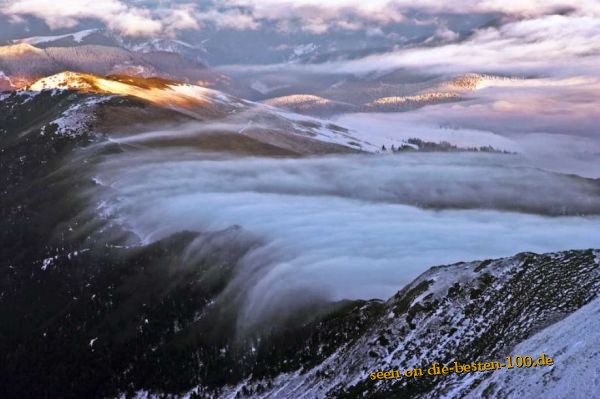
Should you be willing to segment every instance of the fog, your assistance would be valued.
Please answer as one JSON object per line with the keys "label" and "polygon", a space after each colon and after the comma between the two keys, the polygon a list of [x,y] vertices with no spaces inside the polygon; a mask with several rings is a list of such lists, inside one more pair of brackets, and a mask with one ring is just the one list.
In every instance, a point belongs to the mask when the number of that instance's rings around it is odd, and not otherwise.
{"label": "fog", "polygon": [[236,158],[217,155],[202,155],[182,149],[157,149],[113,154],[100,159],[91,176],[99,184],[88,194],[92,209],[100,208],[99,217],[114,221],[139,236],[142,243],[149,243],[182,230],[208,232],[238,226],[261,242],[238,263],[235,275],[224,295],[239,301],[241,329],[286,312],[293,312],[294,306],[310,299],[329,300],[389,297],[431,266],[456,262],[507,256],[523,251],[542,252],[598,246],[600,219],[599,185],[596,181],[550,173],[530,166],[524,158],[515,155],[451,154],[357,155],[294,159]]}
{"label": "fog", "polygon": [[452,103],[432,105],[408,112],[388,113],[358,113],[335,116],[335,123],[350,129],[357,138],[388,147],[392,144],[401,145],[404,140],[415,137],[434,142],[446,141],[461,147],[477,147],[490,145],[496,149],[520,153],[539,166],[551,170],[595,178],[600,177],[600,143],[597,138],[600,119],[597,105],[600,100],[600,84],[597,78],[576,77],[567,79],[537,79],[498,81],[488,82],[486,86],[464,96],[463,101]]}

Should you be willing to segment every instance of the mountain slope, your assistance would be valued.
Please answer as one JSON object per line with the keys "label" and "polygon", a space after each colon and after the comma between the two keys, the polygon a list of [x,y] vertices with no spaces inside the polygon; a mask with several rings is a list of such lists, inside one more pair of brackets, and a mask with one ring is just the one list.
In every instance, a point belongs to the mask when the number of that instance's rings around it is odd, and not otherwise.
{"label": "mountain slope", "polygon": [[[30,120],[21,119],[23,126],[7,121],[8,130],[21,130],[36,121],[35,129],[45,129],[52,124],[58,131],[76,135],[84,130],[89,134],[100,136],[109,135],[120,143],[155,145],[192,145],[200,150],[232,152],[259,155],[289,155],[370,151],[374,149],[370,144],[354,138],[346,129],[328,122],[287,112],[271,107],[246,101],[209,88],[161,78],[144,78],[122,75],[101,76],[72,72],[63,72],[41,79],[31,84],[28,91],[22,91],[4,95],[4,106],[16,114],[32,115],[28,110],[35,109],[40,113]],[[61,101],[62,97],[70,97],[73,101],[68,109],[63,109],[61,114],[44,117],[48,112],[40,112],[38,108],[44,102]],[[68,96],[65,91],[73,92],[73,97]],[[112,98],[116,98],[108,104],[103,103]],[[54,106],[45,105],[50,109]]]}
{"label": "mountain slope", "polygon": [[[425,371],[434,361],[443,364],[501,360],[504,356],[520,354],[535,357],[544,352],[549,356],[561,355],[557,345],[547,346],[537,338],[537,344],[514,347],[537,332],[573,313],[597,297],[600,289],[600,251],[571,251],[547,255],[524,254],[493,261],[475,262],[432,268],[385,303],[373,302],[364,304],[358,311],[368,319],[359,325],[368,327],[340,329],[336,333],[346,338],[335,344],[321,339],[329,327],[326,322],[319,323],[317,330],[304,344],[298,344],[296,357],[316,357],[320,360],[272,372],[265,378],[254,378],[223,391],[222,397],[295,398],[301,396],[308,398],[334,397],[345,398],[367,397],[372,398],[461,398],[476,388],[490,373],[449,374],[445,376],[373,381],[369,377],[369,372],[422,367]],[[593,364],[594,352],[580,351],[582,363]],[[525,369],[505,371],[517,383]],[[493,397],[513,397],[505,390],[495,390]],[[545,390],[550,391],[558,382],[545,379]],[[589,381],[593,389],[598,389],[598,381]],[[348,312],[345,317],[361,317]],[[322,347],[327,347],[326,353],[320,353]],[[556,335],[549,326],[549,335]],[[530,352],[522,353],[524,347]],[[549,353],[554,348],[558,353]]]}
{"label": "mountain slope", "polygon": [[[327,114],[341,114],[351,112],[400,112],[437,104],[462,101],[473,97],[476,91],[491,86],[516,85],[521,79],[492,75],[471,73],[452,76],[431,77],[427,76],[412,76],[403,71],[399,71],[380,76],[349,77],[334,84],[328,84],[325,78],[315,78],[304,86],[309,89],[302,94],[294,92],[300,89],[293,80],[286,85],[279,76],[273,78],[274,82],[264,82],[255,78],[254,84],[257,88],[273,86],[272,90],[264,90],[263,96],[269,96],[263,102],[268,104],[285,107],[297,112],[310,115]],[[303,82],[308,78],[299,76],[295,78]],[[329,87],[322,87],[325,83]]]}
{"label": "mountain slope", "polygon": [[294,95],[272,98],[268,100],[264,101],[264,103],[275,107],[279,107],[291,110],[291,111],[311,115],[329,115],[355,111],[359,109],[351,104],[333,101],[318,96],[308,95],[297,94],[299,95]]}
{"label": "mountain slope", "polygon": [[552,353],[554,362],[557,366],[549,370],[545,368],[536,368],[522,369],[517,373],[507,370],[497,370],[487,379],[468,395],[467,398],[520,397],[544,397],[553,399],[570,398],[593,398],[598,392],[598,377],[600,373],[600,334],[600,299],[596,298],[575,313],[522,342],[514,348],[513,353],[518,354],[537,353],[541,347],[547,353]]}
{"label": "mountain slope", "polygon": [[209,69],[204,65],[196,61],[186,59],[176,53],[162,52],[137,53],[118,47],[102,45],[79,45],[63,47],[53,47],[39,48],[24,42],[19,44],[0,47],[0,71],[14,82],[14,87],[22,87],[40,78],[67,70],[102,75],[119,73],[144,77],[159,76],[181,80],[193,83],[201,81],[205,84],[227,86],[229,83],[226,77]]}
{"label": "mountain slope", "polygon": [[71,45],[92,44],[116,44],[115,42],[111,42],[108,36],[103,35],[101,29],[88,29],[80,31],[61,35],[43,36],[36,36],[19,39],[11,41],[14,44],[28,44],[33,46],[37,46],[41,48],[46,47],[67,46]]}

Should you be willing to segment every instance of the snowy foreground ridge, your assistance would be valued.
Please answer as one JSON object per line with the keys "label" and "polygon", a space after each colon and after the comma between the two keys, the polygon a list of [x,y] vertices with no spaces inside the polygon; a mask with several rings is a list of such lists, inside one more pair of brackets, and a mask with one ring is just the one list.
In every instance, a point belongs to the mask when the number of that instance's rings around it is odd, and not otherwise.
{"label": "snowy foreground ridge", "polygon": [[[539,397],[557,398],[568,397],[592,397],[600,388],[598,378],[598,353],[592,350],[599,342],[593,337],[600,320],[597,295],[600,289],[600,251],[587,250],[541,255],[526,253],[503,259],[457,264],[432,268],[386,302],[372,301],[359,304],[340,319],[328,320],[320,323],[310,343],[296,355],[301,358],[311,351],[323,360],[314,365],[256,380],[250,376],[238,385],[227,387],[209,394],[224,398],[252,397],[257,398],[390,397],[441,398],[485,397],[494,398]],[[373,371],[426,367],[434,362],[443,363],[497,360],[507,355],[525,355],[538,356],[543,352],[555,360],[554,366],[535,369],[518,369],[406,379],[370,381],[368,375]],[[199,387],[183,397],[201,397],[208,392]],[[140,398],[155,397],[147,392],[138,392]]]}

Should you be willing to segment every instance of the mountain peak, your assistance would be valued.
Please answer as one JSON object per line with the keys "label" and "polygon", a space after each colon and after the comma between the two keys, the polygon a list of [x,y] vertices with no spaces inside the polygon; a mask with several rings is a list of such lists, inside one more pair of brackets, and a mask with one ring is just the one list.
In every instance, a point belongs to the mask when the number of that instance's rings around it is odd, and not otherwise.
{"label": "mountain peak", "polygon": [[228,113],[243,106],[243,101],[215,90],[205,88],[201,86],[188,84],[178,81],[155,77],[146,78],[126,75],[111,75],[103,77],[92,74],[68,71],[64,71],[59,73],[39,79],[26,88],[30,90],[39,91],[52,89],[65,90],[71,90],[80,92],[133,97],[158,106],[175,109],[191,116],[199,116],[199,111],[204,117],[207,111],[211,115],[216,116]]}

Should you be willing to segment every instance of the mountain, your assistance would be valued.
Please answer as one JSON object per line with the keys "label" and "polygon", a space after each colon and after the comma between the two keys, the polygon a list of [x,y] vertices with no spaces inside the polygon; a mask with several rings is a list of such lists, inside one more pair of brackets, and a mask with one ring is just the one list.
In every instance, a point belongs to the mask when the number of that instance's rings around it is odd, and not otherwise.
{"label": "mountain", "polygon": [[413,109],[428,105],[449,102],[454,102],[460,100],[461,97],[456,93],[440,92],[426,92],[426,93],[410,96],[404,96],[382,97],[365,105],[366,108],[377,112],[395,112]]}
{"label": "mountain", "polygon": [[228,78],[207,68],[202,64],[184,58],[176,53],[162,52],[137,53],[117,47],[102,45],[79,45],[75,46],[39,48],[25,42],[18,44],[0,47],[0,70],[5,82],[4,86],[15,88],[22,87],[42,77],[58,73],[66,70],[100,75],[123,74],[145,77],[158,76],[174,79],[183,80],[190,83],[200,82],[204,85],[220,86],[227,87],[230,83]]}
{"label": "mountain", "polygon": [[[0,201],[5,226],[0,232],[0,242],[12,242],[1,249],[4,264],[0,271],[0,311],[7,322],[0,325],[0,348],[6,361],[0,363],[2,397],[159,397],[171,393],[174,397],[305,398],[405,398],[514,397],[501,378],[490,371],[374,382],[368,378],[371,372],[457,362],[466,363],[503,359],[507,355],[539,356],[542,352],[555,359],[555,366],[543,370],[549,374],[567,364],[588,365],[589,376],[598,370],[594,351],[583,351],[569,339],[565,349],[565,334],[579,336],[599,322],[595,307],[600,289],[600,251],[582,250],[540,255],[527,253],[501,259],[433,267],[388,300],[350,301],[309,306],[305,311],[288,315],[285,327],[254,336],[239,337],[235,332],[235,315],[219,297],[238,262],[257,242],[245,239],[242,227],[206,232],[180,232],[150,245],[131,245],[131,237],[114,227],[100,228],[86,216],[83,194],[96,184],[85,179],[82,170],[94,163],[94,144],[103,139],[83,131],[79,136],[39,133],[34,115],[55,113],[92,94],[57,90],[32,95],[23,93],[2,97],[3,115],[14,115],[22,134],[1,134],[3,195]],[[142,106],[131,99],[113,96],[100,106],[128,112]],[[530,392],[564,392],[559,378],[547,377]],[[524,368],[507,371],[511,390],[532,379]],[[190,242],[201,243],[200,257],[190,260],[184,253]],[[117,144],[100,150],[99,156],[120,150]],[[137,116],[157,118],[158,107]],[[588,392],[597,392],[597,381],[590,378]],[[78,146],[86,151],[75,157],[73,152]],[[567,353],[577,353],[577,359],[566,358]],[[575,325],[582,329],[567,332]]]}
{"label": "mountain", "polygon": [[[589,335],[592,327],[600,322],[600,314],[595,307],[600,289],[600,252],[588,250],[541,255],[526,253],[503,259],[458,264],[432,268],[387,301],[359,302],[304,328],[301,334],[290,331],[297,338],[289,342],[284,352],[273,342],[257,349],[256,364],[270,357],[268,370],[253,369],[246,379],[219,391],[219,397],[295,398],[301,395],[308,398],[332,397],[341,398],[417,398],[512,397],[522,388],[527,395],[545,392],[554,397],[568,387],[559,377],[546,377],[557,369],[563,370],[569,364],[591,375],[598,372],[597,353],[583,348],[571,349],[574,324],[586,328],[578,333],[589,349]],[[539,357],[542,352],[558,360],[553,368],[532,371],[525,369],[443,375],[375,381],[370,380],[370,372],[404,369],[419,367],[425,370],[435,362],[442,364],[504,361],[505,356],[516,355]],[[587,392],[597,392],[599,383],[591,378]],[[203,387],[194,391],[202,395],[208,393]],[[579,354],[577,359],[568,356],[565,352]],[[559,365],[558,359],[567,362]]]}
{"label": "mountain", "polygon": [[39,48],[60,47],[67,47],[83,45],[95,45],[118,46],[118,42],[114,36],[100,29],[88,29],[81,31],[59,35],[43,36],[35,36],[19,39],[12,40],[12,44],[28,44]]}
{"label": "mountain", "polygon": [[172,39],[158,38],[147,40],[131,40],[127,41],[121,38],[119,41],[120,45],[132,51],[144,53],[167,52],[177,54],[189,60],[204,63],[207,52],[205,48],[201,45],[194,45],[180,40]]}
{"label": "mountain", "polygon": [[597,350],[600,344],[597,333],[600,326],[599,310],[600,306],[600,300],[596,298],[576,312],[564,319],[532,336],[515,347],[513,353],[534,353],[542,348],[549,353],[554,353],[554,363],[562,365],[560,373],[556,367],[551,370],[536,368],[523,369],[522,373],[516,374],[508,370],[501,370],[495,371],[477,387],[469,393],[468,398],[474,398],[498,396],[523,397],[529,396],[562,398],[567,397],[594,397],[598,391],[598,383],[580,384],[576,381],[594,381],[598,373],[598,363],[600,355]]}
{"label": "mountain", "polygon": [[264,101],[265,104],[286,109],[303,114],[322,115],[328,115],[354,111],[359,109],[351,104],[328,100],[319,96],[299,94],[273,98]]}
{"label": "mountain", "polygon": [[73,47],[89,45],[97,45],[120,48],[135,53],[171,53],[179,56],[186,60],[201,64],[205,64],[203,59],[207,52],[202,45],[192,45],[181,40],[166,38],[139,39],[131,38],[126,38],[104,29],[87,29],[85,30],[58,35],[42,36],[35,36],[12,40],[10,44],[28,44],[43,49],[55,47]]}
{"label": "mountain", "polygon": [[[348,76],[332,84],[331,77],[313,78],[300,89],[297,82],[303,76],[297,76],[285,83],[280,77],[271,76],[253,77],[250,84],[260,93],[257,97],[267,104],[280,106],[301,113],[311,115],[328,115],[352,112],[402,112],[436,104],[462,101],[473,95],[478,90],[507,83],[512,84],[521,80],[517,78],[473,73],[447,76],[415,76],[402,71],[396,71],[380,76]],[[305,90],[300,94],[296,94],[297,90]]]}
{"label": "mountain", "polygon": [[[110,75],[105,77],[77,72],[63,72],[37,80],[28,86],[28,90],[4,95],[2,107],[13,114],[13,118],[5,122],[7,129],[15,134],[21,134],[25,127],[35,122],[31,129],[54,129],[58,132],[77,136],[83,133],[102,135],[113,132],[122,138],[122,126],[133,126],[127,134],[128,140],[137,140],[135,133],[142,130],[173,129],[173,124],[187,124],[191,132],[183,134],[171,133],[150,138],[143,136],[146,143],[176,144],[192,140],[199,149],[215,151],[229,151],[256,154],[286,155],[368,151],[376,150],[373,146],[355,138],[345,129],[329,122],[288,112],[261,104],[249,102],[213,89],[162,78],[143,78],[125,75]],[[71,99],[69,106],[54,114],[41,111],[46,107],[53,109],[58,104],[65,105],[65,99]],[[32,112],[39,112],[39,116],[29,120]],[[21,125],[12,120],[20,120]]]}
{"label": "mountain", "polygon": [[[531,386],[527,392],[569,393],[563,366],[579,367],[586,376],[597,373],[596,351],[586,351],[590,329],[598,324],[597,302],[600,291],[600,250],[583,250],[544,254],[525,253],[506,258],[433,267],[389,299],[309,303],[284,317],[280,324],[248,335],[237,334],[236,311],[224,291],[238,264],[260,242],[238,226],[200,232],[182,231],[147,245],[115,223],[101,223],[90,214],[88,193],[100,184],[86,173],[104,157],[145,146],[163,151],[185,140],[209,151],[224,143],[217,139],[224,135],[231,151],[241,148],[282,156],[283,152],[249,137],[218,132],[205,138],[184,127],[193,120],[195,127],[225,118],[229,112],[248,105],[236,102],[200,118],[133,95],[106,94],[103,81],[69,74],[38,83],[65,82],[80,90],[21,91],[0,95],[1,207],[3,227],[0,231],[0,248],[0,313],[6,322],[0,324],[0,374],[0,397],[159,397],[170,393],[174,397],[305,398],[403,398],[515,397],[516,388]],[[539,356],[542,352],[555,359],[555,366],[544,369],[541,381],[525,369],[506,370],[506,375],[484,372],[372,382],[370,372],[444,364],[498,361],[509,355]],[[121,82],[115,78],[114,83],[154,91],[173,90],[171,82]],[[597,392],[597,382],[590,378],[586,391]],[[92,203],[94,212],[103,212],[103,203]],[[190,244],[198,249],[197,256],[189,257]],[[219,94],[208,92],[206,100]]]}

